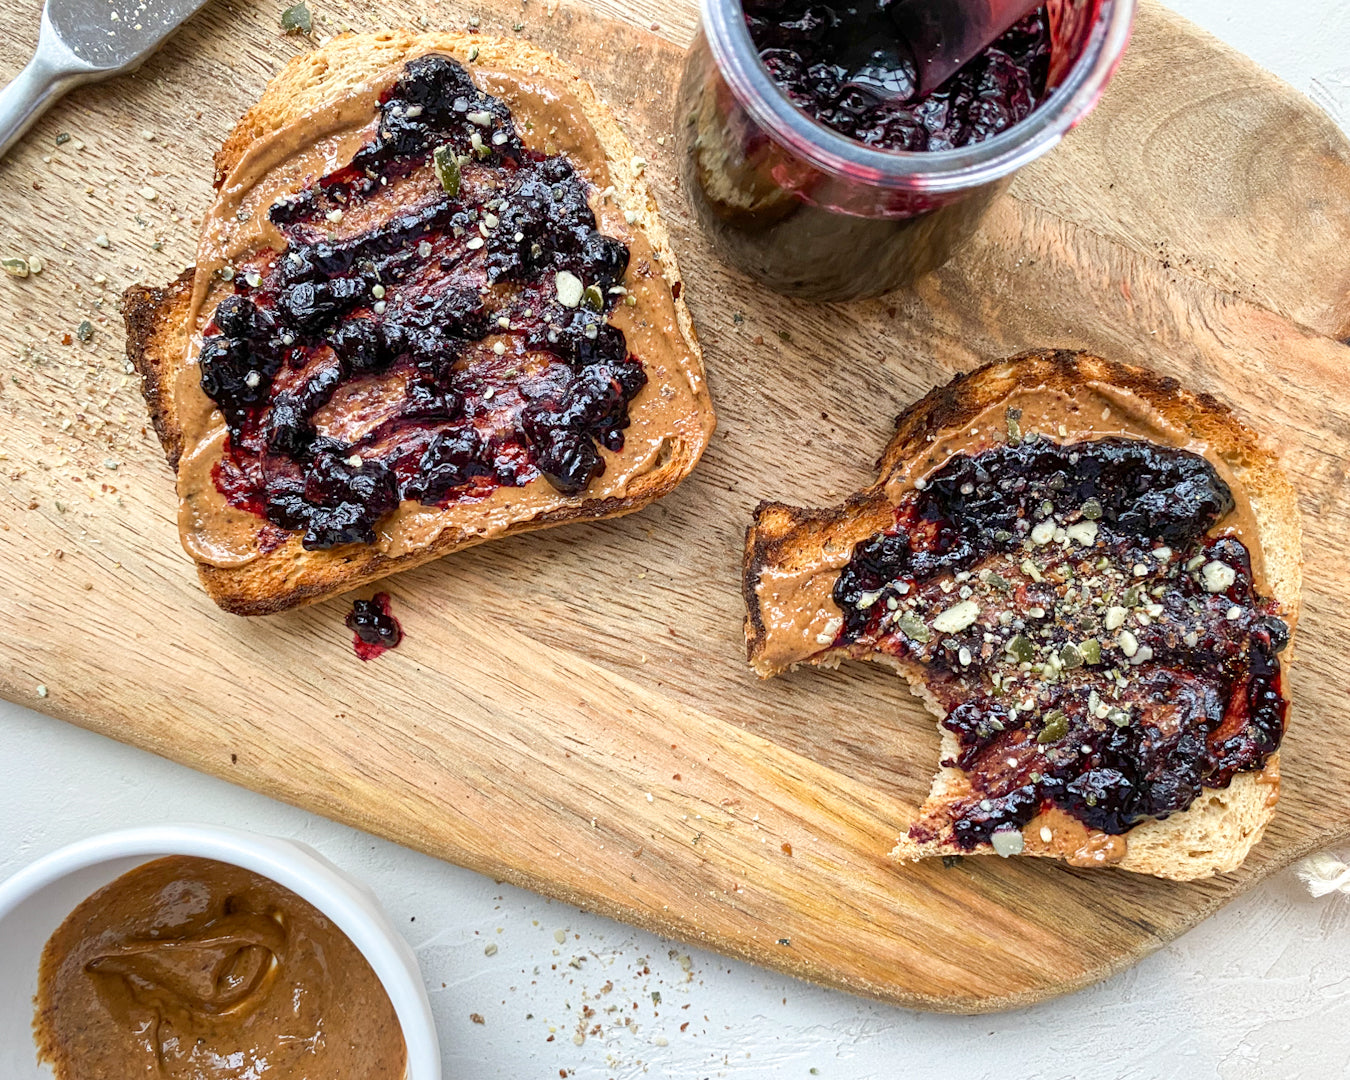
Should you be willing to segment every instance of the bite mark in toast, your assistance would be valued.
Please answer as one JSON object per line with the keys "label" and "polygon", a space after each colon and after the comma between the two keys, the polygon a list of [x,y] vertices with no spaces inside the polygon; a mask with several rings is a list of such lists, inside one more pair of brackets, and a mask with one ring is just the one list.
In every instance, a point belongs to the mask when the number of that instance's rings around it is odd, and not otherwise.
{"label": "bite mark in toast", "polygon": [[[1259,837],[1278,796],[1278,751],[1285,704],[1279,670],[1299,611],[1299,521],[1293,493],[1270,453],[1220,404],[1143,370],[1081,354],[1036,353],[992,364],[936,390],[902,414],[874,485],[832,510],[810,511],[763,503],[747,536],[744,583],[750,660],[766,676],[802,661],[834,665],[847,656],[877,660],[895,668],[942,719],[941,766],[918,820],[892,853],[900,861],[938,854],[1016,852],[1185,879],[1236,868]],[[1147,476],[1164,498],[1152,499],[1145,484],[1112,492],[1102,460],[1151,446],[1189,478]],[[1010,465],[1013,458],[1050,464],[1036,478]],[[1137,462],[1115,479],[1145,478]]]}

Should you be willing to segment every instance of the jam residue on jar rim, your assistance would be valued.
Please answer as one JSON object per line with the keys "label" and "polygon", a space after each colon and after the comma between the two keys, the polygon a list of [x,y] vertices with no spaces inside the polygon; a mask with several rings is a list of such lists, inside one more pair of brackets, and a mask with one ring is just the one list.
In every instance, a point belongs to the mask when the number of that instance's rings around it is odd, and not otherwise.
{"label": "jam residue on jar rim", "polygon": [[[921,153],[881,150],[856,141],[810,119],[785,96],[762,63],[746,23],[742,0],[701,0],[702,39],[720,81],[713,107],[728,116],[758,154],[774,162],[778,186],[820,206],[871,217],[888,217],[886,194],[951,198],[996,183],[1043,155],[1093,109],[1119,64],[1130,37],[1138,0],[1070,0],[1052,10],[1053,45],[1049,83],[1053,93],[1019,125],[990,139],[953,150]],[[905,203],[901,216],[911,217],[914,211]]]}
{"label": "jam residue on jar rim", "polygon": [[942,821],[919,820],[909,834],[921,842],[937,839],[949,822],[955,844],[967,851],[1055,806],[1091,829],[1114,835],[1187,808],[1204,788],[1225,788],[1238,771],[1260,770],[1281,742],[1287,710],[1278,655],[1289,639],[1277,602],[1256,592],[1248,550],[1236,536],[1208,534],[1233,509],[1233,495],[1206,459],[1189,451],[1118,437],[1061,445],[1031,434],[975,455],[958,454],[900,500],[892,527],[856,545],[833,590],[844,619],[834,646],[887,653],[918,665],[960,752],[942,764],[964,770],[972,791],[942,810]]}

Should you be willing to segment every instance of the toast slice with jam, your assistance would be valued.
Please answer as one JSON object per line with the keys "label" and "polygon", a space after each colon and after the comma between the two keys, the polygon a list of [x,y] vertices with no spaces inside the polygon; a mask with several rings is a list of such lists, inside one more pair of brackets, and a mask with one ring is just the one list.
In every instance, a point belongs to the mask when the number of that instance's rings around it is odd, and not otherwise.
{"label": "toast slice with jam", "polygon": [[227,138],[215,161],[216,200],[204,219],[196,266],[165,288],[133,287],[123,297],[129,352],[179,488],[181,538],[213,600],[230,612],[261,615],[315,601],[484,540],[570,521],[622,515],[669,493],[693,469],[709,440],[715,420],[676,261],[634,149],[588,84],[556,58],[525,43],[470,33],[385,33],[343,36],[289,63]]}
{"label": "toast slice with jam", "polygon": [[940,764],[929,796],[891,854],[901,862],[937,855],[1023,854],[1186,880],[1236,869],[1260,837],[1279,796],[1279,748],[1289,708],[1287,670],[1301,593],[1300,523],[1295,494],[1270,452],[1219,401],[1143,369],[1079,353],[1038,352],[987,365],[932,392],[901,414],[874,484],[837,507],[816,511],[763,502],[747,534],[743,575],[749,660],[765,678],[802,662],[832,666],[849,657],[889,664],[939,717]]}

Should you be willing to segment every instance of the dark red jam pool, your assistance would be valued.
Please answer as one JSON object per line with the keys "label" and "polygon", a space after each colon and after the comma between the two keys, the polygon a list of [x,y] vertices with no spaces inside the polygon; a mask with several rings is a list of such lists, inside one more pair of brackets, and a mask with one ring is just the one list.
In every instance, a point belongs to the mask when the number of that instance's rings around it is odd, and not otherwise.
{"label": "dark red jam pool", "polygon": [[900,42],[885,1],[845,7],[791,0],[745,0],[746,23],[766,69],[792,102],[815,119],[846,136],[877,148],[905,151],[949,150],[986,140],[1026,118],[1045,97],[1051,57],[1050,19],[1044,7],[1013,26],[977,57],[930,94],[915,98],[916,68]]}
{"label": "dark red jam pool", "polygon": [[[1259,770],[1281,742],[1287,712],[1278,656],[1290,636],[1277,604],[1254,590],[1249,553],[1238,538],[1207,533],[1234,508],[1232,493],[1208,461],[1194,453],[1121,437],[1061,445],[1031,435],[974,455],[957,455],[896,506],[895,526],[857,545],[833,592],[845,619],[836,644],[876,650],[919,663],[961,751],[949,764],[966,771],[973,789],[953,813],[956,844],[967,851],[1003,830],[1019,829],[1041,812],[1056,806],[1092,828],[1112,835],[1187,808],[1204,787],[1224,788],[1238,771]],[[921,842],[938,838],[934,828],[921,820],[909,834]]]}
{"label": "dark red jam pool", "polygon": [[403,637],[401,625],[391,612],[389,594],[380,592],[367,601],[358,599],[353,602],[353,609],[345,618],[346,626],[353,631],[353,646],[358,657],[365,661],[369,661],[398,646]]}
{"label": "dark red jam pool", "polygon": [[567,496],[582,493],[605,468],[598,447],[622,450],[630,402],[647,381],[642,364],[607,317],[621,295],[629,253],[624,243],[597,231],[586,182],[563,156],[548,156],[523,148],[506,105],[477,89],[462,65],[435,54],[414,60],[381,99],[378,133],[346,166],[270,207],[270,219],[287,240],[283,250],[266,250],[233,267],[233,292],[217,306],[201,351],[201,386],[224,415],[229,437],[215,482],[233,505],[254,511],[315,549],[375,541],[380,521],[404,500],[440,507],[481,498],[499,486],[522,486],[540,476]]}

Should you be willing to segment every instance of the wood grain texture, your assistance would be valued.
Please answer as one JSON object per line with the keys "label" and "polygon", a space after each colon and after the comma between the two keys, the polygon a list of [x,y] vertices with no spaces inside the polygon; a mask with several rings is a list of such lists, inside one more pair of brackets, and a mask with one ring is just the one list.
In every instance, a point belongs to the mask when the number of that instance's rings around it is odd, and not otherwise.
{"label": "wood grain texture", "polygon": [[1132,46],[1099,107],[1065,143],[1068,153],[1052,155],[1013,184],[1012,195],[1163,263],[1164,267],[1264,305],[1324,334],[1342,339],[1350,334],[1350,260],[1343,255],[1350,230],[1350,207],[1345,177],[1350,164],[1350,145],[1334,122],[1292,88],[1160,5],[1142,5]]}
{"label": "wood grain texture", "polygon": [[[1339,651],[1350,630],[1347,580],[1350,351],[1322,333],[1342,334],[1350,261],[1350,151],[1306,102],[1156,7],[1146,7],[1131,54],[1098,115],[1017,183],[967,252],[912,291],[865,304],[804,307],[761,292],[712,261],[672,183],[669,105],[681,53],[651,32],[573,10],[501,6],[438,8],[432,21],[450,26],[478,12],[486,29],[512,26],[586,70],[645,154],[683,266],[722,424],[699,470],[673,495],[634,517],[503,540],[413,571],[387,583],[408,636],[400,649],[364,666],[352,654],[341,600],[262,621],[225,616],[207,600],[176,540],[172,481],[123,360],[113,297],[131,281],[167,282],[190,260],[217,143],[283,60],[311,44],[278,34],[274,4],[211,5],[137,75],[79,92],[57,106],[0,168],[0,253],[42,256],[40,276],[0,280],[0,694],[491,875],[657,931],[818,981],[914,1006],[969,1012],[1005,1007],[1085,985],[1137,960],[1296,855],[1350,835],[1346,670]],[[956,371],[1032,346],[1079,348],[1159,368],[1230,402],[1276,446],[1303,493],[1307,564],[1283,802],[1265,839],[1239,874],[1188,885],[1011,860],[894,868],[884,855],[926,793],[938,742],[931,720],[896,678],[861,663],[758,682],[743,661],[738,569],[742,531],[760,497],[819,506],[865,484],[898,410]],[[37,9],[0,12],[0,68],[17,71]],[[1325,151],[1276,159],[1257,153],[1263,131],[1320,132]],[[692,8],[639,3],[627,17],[684,41]],[[372,13],[332,4],[323,30],[373,27]],[[1204,139],[1203,169],[1189,141],[1166,138],[1181,127]],[[1246,88],[1234,113],[1220,87]],[[1230,134],[1256,114],[1249,138]]]}

